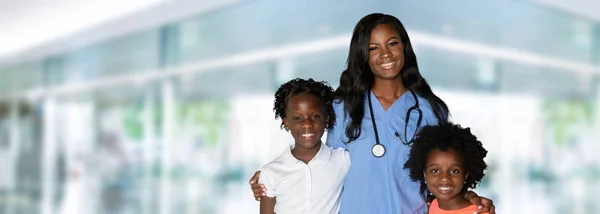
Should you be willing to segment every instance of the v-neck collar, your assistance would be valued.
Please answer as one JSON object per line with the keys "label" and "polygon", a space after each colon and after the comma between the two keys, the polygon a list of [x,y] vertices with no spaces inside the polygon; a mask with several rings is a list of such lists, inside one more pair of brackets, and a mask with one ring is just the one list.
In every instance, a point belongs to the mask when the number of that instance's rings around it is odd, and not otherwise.
{"label": "v-neck collar", "polygon": [[[371,118],[369,110],[369,104],[368,97],[366,97],[367,96],[370,96],[372,101],[371,105],[373,106],[373,112],[375,116],[375,120],[380,118],[376,115],[381,115],[385,117],[386,117],[390,114],[394,114],[395,110],[396,112],[399,104],[400,105],[404,104],[405,105],[409,103],[405,103],[409,97],[413,100],[412,95],[409,91],[407,91],[394,101],[386,111],[378,99],[371,90],[368,90],[367,94],[365,94],[365,99],[366,103],[365,110],[366,108],[365,114],[369,119]],[[412,105],[414,104],[409,104]]]}

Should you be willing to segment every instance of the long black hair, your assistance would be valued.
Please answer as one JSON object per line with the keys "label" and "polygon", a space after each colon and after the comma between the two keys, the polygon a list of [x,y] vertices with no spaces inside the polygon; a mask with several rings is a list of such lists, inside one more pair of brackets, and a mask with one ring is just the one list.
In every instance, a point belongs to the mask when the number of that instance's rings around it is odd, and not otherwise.
{"label": "long black hair", "polygon": [[374,75],[368,65],[370,36],[373,29],[378,25],[387,24],[397,31],[400,37],[404,50],[404,65],[400,72],[403,85],[409,90],[428,100],[439,123],[443,123],[447,122],[449,113],[448,107],[439,97],[435,95],[426,81],[422,76],[419,71],[415,54],[413,50],[407,33],[402,23],[395,17],[390,15],[378,13],[373,13],[362,18],[355,26],[351,40],[350,49],[347,61],[347,69],[343,71],[340,80],[340,85],[335,92],[337,101],[344,102],[344,110],[350,117],[350,123],[346,128],[345,132],[349,142],[357,139],[361,133],[361,124],[365,111],[364,104],[365,92],[373,87],[374,81]]}

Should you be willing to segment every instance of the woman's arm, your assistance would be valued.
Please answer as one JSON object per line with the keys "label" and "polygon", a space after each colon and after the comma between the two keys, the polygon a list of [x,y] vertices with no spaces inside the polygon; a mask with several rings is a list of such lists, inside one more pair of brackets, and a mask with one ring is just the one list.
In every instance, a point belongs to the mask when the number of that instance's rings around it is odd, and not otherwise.
{"label": "woman's arm", "polygon": [[344,117],[343,105],[334,103],[334,109],[336,116],[336,121],[332,129],[328,130],[327,133],[326,145],[335,149],[340,148],[346,148],[346,145],[343,140],[345,137],[343,139],[342,135],[344,135],[344,130],[346,130],[345,122]]}
{"label": "woman's arm", "polygon": [[262,196],[260,202],[260,214],[275,214],[274,209],[276,200],[277,199],[273,197],[273,198],[265,196]]}
{"label": "woman's arm", "polygon": [[259,184],[260,172],[261,171],[256,171],[252,178],[250,179],[249,184],[250,184],[256,201],[260,201],[262,197],[262,196],[266,196],[266,188],[263,184]]}
{"label": "woman's arm", "polygon": [[478,213],[484,213],[495,214],[495,207],[492,200],[482,197],[478,196],[475,192],[469,191],[464,195],[464,198],[468,200],[472,203],[477,205],[479,209],[475,212]]}

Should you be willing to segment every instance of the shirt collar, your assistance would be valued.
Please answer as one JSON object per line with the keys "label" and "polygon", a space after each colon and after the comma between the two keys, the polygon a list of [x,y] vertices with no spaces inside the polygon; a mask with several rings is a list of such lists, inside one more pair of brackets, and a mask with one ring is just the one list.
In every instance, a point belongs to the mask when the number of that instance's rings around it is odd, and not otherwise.
{"label": "shirt collar", "polygon": [[[325,143],[321,143],[320,149],[319,150],[315,156],[309,163],[313,162],[317,162],[328,161],[331,156],[332,152],[330,148],[325,145]],[[283,163],[288,166],[291,167],[300,162],[302,162],[301,161],[297,159],[292,155],[291,151],[294,147],[296,145],[291,145],[284,153],[282,160]]]}

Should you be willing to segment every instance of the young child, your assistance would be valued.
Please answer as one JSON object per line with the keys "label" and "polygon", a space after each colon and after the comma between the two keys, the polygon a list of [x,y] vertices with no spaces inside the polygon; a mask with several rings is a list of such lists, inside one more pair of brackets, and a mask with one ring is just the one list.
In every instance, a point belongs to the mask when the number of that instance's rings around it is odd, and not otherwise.
{"label": "young child", "polygon": [[294,79],[282,85],[276,92],[274,106],[275,118],[282,118],[281,127],[290,133],[295,141],[295,145],[286,150],[277,158],[263,167],[259,180],[266,188],[266,196],[261,197],[260,208],[260,214],[275,213],[281,214],[292,213],[314,214],[329,213],[339,213],[340,195],[344,178],[350,166],[350,160],[348,152],[343,149],[333,149],[320,142],[324,131],[334,126],[335,116],[332,104],[334,96],[333,89],[324,82],[318,82],[311,79]]}
{"label": "young child", "polygon": [[411,180],[421,182],[421,193],[427,189],[429,193],[435,196],[429,208],[429,214],[471,214],[477,210],[477,206],[471,203],[463,197],[469,188],[474,188],[482,179],[487,165],[484,161],[487,151],[482,147],[482,143],[471,133],[469,128],[462,128],[458,125],[447,123],[434,126],[426,126],[422,128],[414,142],[409,154],[409,158],[403,167],[409,169]]}

